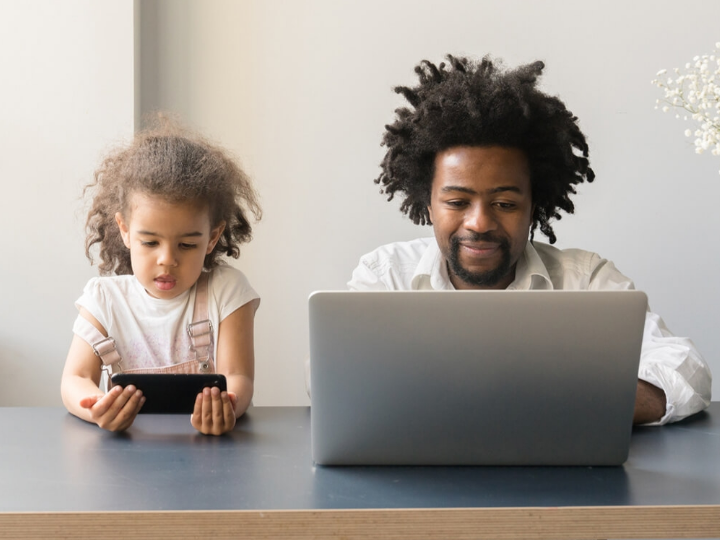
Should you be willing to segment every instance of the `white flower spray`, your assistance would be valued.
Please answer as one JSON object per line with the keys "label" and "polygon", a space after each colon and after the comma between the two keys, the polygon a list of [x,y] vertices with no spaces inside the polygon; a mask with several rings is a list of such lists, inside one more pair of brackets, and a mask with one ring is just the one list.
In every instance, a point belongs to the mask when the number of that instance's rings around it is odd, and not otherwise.
{"label": "white flower spray", "polygon": [[[664,90],[664,99],[657,99],[655,109],[661,108],[663,112],[668,112],[671,108],[682,109],[688,113],[682,115],[684,120],[691,119],[701,126],[697,130],[686,129],[684,134],[688,137],[694,136],[695,151],[699,154],[709,151],[714,155],[720,156],[720,41],[711,54],[694,57],[692,63],[685,64],[685,72],[676,67],[670,76],[665,79],[669,72],[664,69],[659,71],[656,78],[651,83]],[[681,113],[676,113],[677,118],[681,117]]]}

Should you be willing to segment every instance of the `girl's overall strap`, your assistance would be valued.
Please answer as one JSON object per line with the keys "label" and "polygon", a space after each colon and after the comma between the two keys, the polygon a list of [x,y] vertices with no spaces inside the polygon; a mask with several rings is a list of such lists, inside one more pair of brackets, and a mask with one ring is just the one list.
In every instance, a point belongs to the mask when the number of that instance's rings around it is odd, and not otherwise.
{"label": "girl's overall strap", "polygon": [[211,322],[208,317],[208,290],[209,272],[202,272],[196,284],[196,294],[193,315],[193,322],[187,326],[187,331],[191,340],[191,349],[195,354],[196,358],[199,363],[199,372],[206,372],[210,370],[209,360],[211,353],[213,330]]}
{"label": "girl's overall strap", "polygon": [[92,348],[95,354],[101,359],[104,368],[111,372],[114,365],[119,363],[122,359],[116,348],[115,342],[112,337],[106,337],[91,323],[81,315],[78,315],[73,327],[73,332],[88,343]]}

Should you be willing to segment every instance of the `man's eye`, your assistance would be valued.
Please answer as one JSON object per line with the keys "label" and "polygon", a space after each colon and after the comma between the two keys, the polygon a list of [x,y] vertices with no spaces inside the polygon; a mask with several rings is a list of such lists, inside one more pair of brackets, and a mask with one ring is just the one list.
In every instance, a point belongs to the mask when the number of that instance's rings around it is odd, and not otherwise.
{"label": "man's eye", "polygon": [[451,201],[446,201],[446,205],[457,208],[461,208],[467,205],[467,202],[463,200],[449,200]]}
{"label": "man's eye", "polygon": [[517,206],[516,205],[515,203],[503,202],[499,202],[495,203],[498,208],[505,210],[513,209]]}

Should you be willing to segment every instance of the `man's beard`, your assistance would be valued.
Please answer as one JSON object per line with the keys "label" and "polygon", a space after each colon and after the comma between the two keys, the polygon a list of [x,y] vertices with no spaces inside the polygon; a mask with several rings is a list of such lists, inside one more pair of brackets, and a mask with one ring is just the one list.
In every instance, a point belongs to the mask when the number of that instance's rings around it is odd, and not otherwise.
{"label": "man's beard", "polygon": [[[482,234],[476,233],[469,237],[461,238],[454,236],[450,238],[450,251],[448,261],[451,272],[462,281],[470,285],[482,287],[490,287],[498,283],[509,274],[512,269],[511,264],[510,246],[507,238],[499,238],[487,233]],[[498,247],[502,253],[502,257],[498,266],[491,270],[480,272],[472,272],[461,265],[459,257],[460,244],[464,241],[473,242],[484,241],[498,243]]]}

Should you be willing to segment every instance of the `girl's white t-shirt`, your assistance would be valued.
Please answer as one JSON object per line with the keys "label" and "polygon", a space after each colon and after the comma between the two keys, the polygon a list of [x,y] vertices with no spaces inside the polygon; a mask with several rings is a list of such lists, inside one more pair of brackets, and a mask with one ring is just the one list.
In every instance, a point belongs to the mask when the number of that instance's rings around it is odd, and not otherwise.
{"label": "girl's white t-shirt", "polygon": [[[86,285],[82,296],[74,303],[78,309],[82,307],[92,314],[115,341],[118,352],[122,358],[121,369],[153,368],[173,365],[195,359],[187,329],[188,324],[192,322],[196,291],[196,285],[177,297],[169,300],[155,298],[149,295],[134,275],[92,278]],[[213,326],[213,358],[216,358],[218,330],[221,321],[247,303],[260,298],[242,272],[228,265],[221,265],[211,270],[208,287],[208,316]]]}

